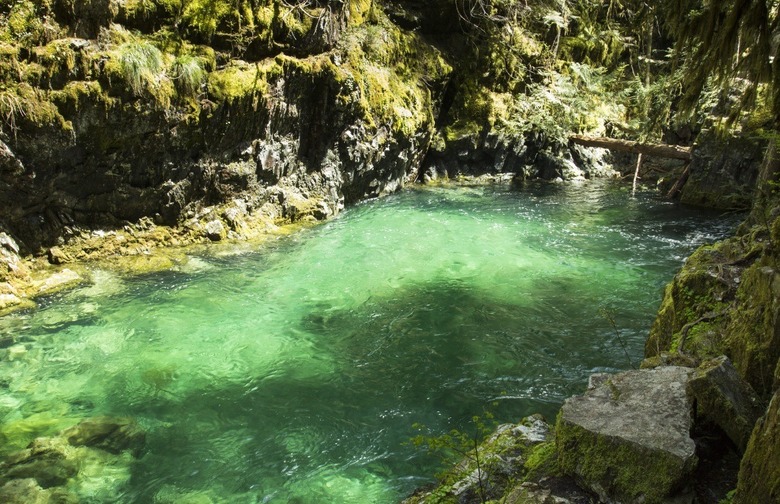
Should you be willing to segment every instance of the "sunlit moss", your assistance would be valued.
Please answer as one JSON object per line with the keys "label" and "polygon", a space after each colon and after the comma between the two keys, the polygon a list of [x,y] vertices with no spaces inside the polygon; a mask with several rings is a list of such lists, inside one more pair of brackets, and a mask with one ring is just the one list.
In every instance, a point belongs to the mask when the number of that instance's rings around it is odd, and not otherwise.
{"label": "sunlit moss", "polygon": [[163,59],[162,54],[158,49],[148,42],[142,41],[136,42],[128,42],[122,45],[117,49],[117,53],[123,76],[134,94],[140,95],[148,84],[152,84],[159,76],[163,68]]}
{"label": "sunlit moss", "polygon": [[171,77],[174,81],[176,87],[179,92],[186,95],[192,95],[196,93],[206,78],[206,73],[199,58],[189,55],[183,55],[176,58],[173,63],[171,70],[172,74]]}
{"label": "sunlit moss", "polygon": [[211,95],[219,101],[230,101],[252,95],[262,95],[268,91],[268,83],[266,79],[266,68],[259,63],[252,64],[239,60],[234,60],[223,69],[211,73],[208,77],[208,88]]}
{"label": "sunlit moss", "polygon": [[85,104],[93,104],[102,103],[110,104],[114,101],[105,92],[99,82],[95,81],[72,81],[67,83],[63,89],[51,92],[50,98],[58,107],[63,114],[74,113],[82,109]]}

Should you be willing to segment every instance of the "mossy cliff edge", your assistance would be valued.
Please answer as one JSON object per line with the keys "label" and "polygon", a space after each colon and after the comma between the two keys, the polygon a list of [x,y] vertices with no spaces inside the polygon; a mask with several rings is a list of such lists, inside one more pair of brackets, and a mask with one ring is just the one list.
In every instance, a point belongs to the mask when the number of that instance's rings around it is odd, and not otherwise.
{"label": "mossy cliff edge", "polygon": [[[0,2],[0,227],[5,261],[0,277],[0,309],[24,306],[28,297],[50,292],[34,286],[41,269],[113,256],[148,256],[156,250],[194,243],[260,237],[281,225],[325,218],[358,201],[395,191],[412,181],[466,173],[513,172],[522,177],[567,178],[609,171],[597,157],[566,142],[564,131],[578,125],[597,130],[624,110],[600,94],[577,106],[547,100],[551,86],[565,86],[567,100],[589,85],[583,81],[584,63],[567,64],[546,54],[550,30],[543,13],[500,0],[491,5],[491,12],[466,20],[453,2],[403,2],[372,0],[282,2],[278,0],[44,0],[4,0]],[[556,80],[543,83],[533,72],[544,66]],[[560,107],[564,122],[552,122],[549,107]]]}

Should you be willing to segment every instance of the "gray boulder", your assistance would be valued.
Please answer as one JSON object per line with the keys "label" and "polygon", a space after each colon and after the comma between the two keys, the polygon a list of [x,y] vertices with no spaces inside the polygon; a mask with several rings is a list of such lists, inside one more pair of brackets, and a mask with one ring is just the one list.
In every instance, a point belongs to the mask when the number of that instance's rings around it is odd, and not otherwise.
{"label": "gray boulder", "polygon": [[694,442],[690,437],[692,404],[685,390],[691,369],[682,367],[661,367],[655,369],[630,371],[609,377],[600,376],[585,394],[568,399],[564,404],[559,415],[556,430],[559,462],[562,472],[573,477],[581,486],[597,494],[603,502],[646,504],[666,502],[683,491],[697,465]]}
{"label": "gray boulder", "polygon": [[219,241],[223,240],[226,236],[226,231],[224,226],[221,221],[216,219],[210,221],[206,223],[204,227],[204,231],[207,237],[212,241]]}

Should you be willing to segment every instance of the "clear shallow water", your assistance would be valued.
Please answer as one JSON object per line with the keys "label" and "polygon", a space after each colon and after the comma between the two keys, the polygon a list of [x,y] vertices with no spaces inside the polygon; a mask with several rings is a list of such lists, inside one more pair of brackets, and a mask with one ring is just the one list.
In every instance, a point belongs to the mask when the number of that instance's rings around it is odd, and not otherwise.
{"label": "clear shallow water", "polygon": [[95,284],[49,301],[41,310],[0,319],[0,334],[13,334],[18,343],[0,364],[0,430],[7,452],[25,445],[36,435],[51,435],[85,417],[109,414],[135,417],[148,431],[147,450],[132,466],[100,473],[73,485],[86,502],[173,502],[204,495],[216,502],[393,503],[430,479],[438,462],[406,443],[417,421],[437,432],[468,427],[468,419],[497,399],[493,412],[500,421],[514,421],[538,411],[552,420],[564,397],[583,391],[589,373],[627,368],[627,358],[610,324],[598,312],[610,308],[634,363],[641,359],[643,344],[666,283],[694,247],[729,233],[738,220],[678,207],[647,193],[631,199],[627,190],[607,181],[578,185],[538,185],[521,192],[502,188],[422,188],[360,205],[328,223],[281,240],[257,252],[194,259],[182,270],[125,281],[96,271]]}

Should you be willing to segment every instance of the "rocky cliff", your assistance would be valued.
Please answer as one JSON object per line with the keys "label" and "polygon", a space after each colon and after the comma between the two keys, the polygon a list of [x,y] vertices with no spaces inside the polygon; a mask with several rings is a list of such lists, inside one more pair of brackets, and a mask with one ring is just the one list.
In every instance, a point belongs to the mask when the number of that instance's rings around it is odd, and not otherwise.
{"label": "rocky cliff", "polygon": [[[536,100],[522,100],[521,87],[532,83],[526,69],[544,64],[541,15],[518,12],[519,6],[502,3],[488,26],[480,16],[466,22],[451,2],[307,1],[290,4],[277,0],[227,2],[219,0],[137,2],[133,0],[21,2],[2,3],[0,45],[0,231],[4,239],[3,306],[12,307],[41,290],[29,287],[38,267],[19,257],[45,257],[55,265],[113,255],[144,255],[159,245],[172,246],[202,241],[252,238],[280,224],[331,217],[349,204],[397,190],[412,181],[469,173],[514,172],[522,177],[567,178],[607,171],[599,158],[566,144],[565,137],[539,122],[545,115],[542,87],[535,87]],[[518,107],[525,102],[540,109],[524,115]],[[583,108],[570,116],[585,117],[590,111]]]}

